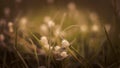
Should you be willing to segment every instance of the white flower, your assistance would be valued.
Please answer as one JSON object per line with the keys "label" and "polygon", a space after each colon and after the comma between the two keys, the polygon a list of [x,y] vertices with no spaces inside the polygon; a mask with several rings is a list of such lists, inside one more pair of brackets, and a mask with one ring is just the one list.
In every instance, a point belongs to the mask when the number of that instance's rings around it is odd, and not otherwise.
{"label": "white flower", "polygon": [[50,49],[50,51],[53,47],[48,44],[43,46],[48,50]]}
{"label": "white flower", "polygon": [[47,25],[49,28],[56,26],[55,25],[55,24],[51,19],[49,16],[46,16],[44,19],[44,21]]}
{"label": "white flower", "polygon": [[21,18],[21,19],[19,23],[19,27],[21,31],[26,32],[27,28],[27,24],[28,22],[26,18],[25,17]]}
{"label": "white flower", "polygon": [[43,45],[48,45],[48,40],[46,36],[42,36],[40,40]]}
{"label": "white flower", "polygon": [[82,32],[86,32],[88,29],[87,25],[82,25],[80,28],[80,29]]}
{"label": "white flower", "polygon": [[93,25],[92,27],[92,31],[98,32],[97,31],[99,30],[98,25]]}
{"label": "white flower", "polygon": [[50,27],[50,28],[55,26],[55,23],[51,20],[47,22],[48,27]]}
{"label": "white flower", "polygon": [[11,22],[8,23],[9,31],[9,32],[13,32],[14,31],[13,28],[13,23]]}
{"label": "white flower", "polygon": [[44,34],[43,35],[49,34],[48,33],[48,29],[47,25],[43,24],[40,26],[40,32]]}
{"label": "white flower", "polygon": [[70,45],[70,44],[67,40],[63,39],[62,42],[62,47],[69,47]]}
{"label": "white flower", "polygon": [[12,21],[11,23],[10,21],[8,24],[8,27],[12,27],[13,25]]}
{"label": "white flower", "polygon": [[60,53],[60,57],[61,55],[64,59],[65,58],[68,56],[67,52],[64,51]]}
{"label": "white flower", "polygon": [[46,23],[51,20],[51,17],[49,16],[45,16],[44,19],[45,24]]}
{"label": "white flower", "polygon": [[54,47],[55,51],[57,51],[61,49],[61,47],[60,46],[56,46]]}
{"label": "white flower", "polygon": [[27,19],[26,18],[22,18],[20,21],[21,25],[26,25],[27,21]]}

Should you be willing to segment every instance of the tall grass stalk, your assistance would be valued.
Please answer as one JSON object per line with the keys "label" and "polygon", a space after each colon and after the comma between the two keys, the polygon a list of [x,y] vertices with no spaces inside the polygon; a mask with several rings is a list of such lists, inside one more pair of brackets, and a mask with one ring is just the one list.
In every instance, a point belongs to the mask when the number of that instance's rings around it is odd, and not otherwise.
{"label": "tall grass stalk", "polygon": [[15,44],[13,48],[14,48],[18,56],[21,60],[25,66],[25,68],[29,68],[27,64],[24,59],[20,53],[17,49],[16,47],[18,44],[17,45],[18,42],[17,37],[18,39],[18,34],[17,29],[16,27],[15,34]]}
{"label": "tall grass stalk", "polygon": [[[38,67],[39,67],[39,59],[37,51],[37,48],[34,48],[34,52],[36,59]],[[30,40],[31,44],[32,42],[32,46],[36,46],[35,45],[31,39]]]}

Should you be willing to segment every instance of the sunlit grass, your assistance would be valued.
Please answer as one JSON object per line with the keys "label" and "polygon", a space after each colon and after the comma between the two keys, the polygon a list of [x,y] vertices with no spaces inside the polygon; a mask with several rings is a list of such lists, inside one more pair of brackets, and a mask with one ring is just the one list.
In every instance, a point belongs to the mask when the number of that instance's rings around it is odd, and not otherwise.
{"label": "sunlit grass", "polygon": [[[17,62],[22,63],[20,67],[18,64],[17,68],[21,68],[21,67],[26,68],[32,67],[32,66],[36,68],[43,66],[47,67],[48,68],[57,68],[57,66],[60,66],[62,68],[69,68],[74,63],[78,64],[78,67],[85,68],[92,68],[92,64],[96,63],[93,61],[97,58],[96,57],[100,56],[100,51],[102,51],[103,43],[103,39],[107,39],[109,42],[111,46],[111,48],[113,48],[112,45],[113,46],[106,30],[106,29],[103,24],[101,26],[101,21],[99,20],[99,16],[94,12],[86,12],[78,10],[74,4],[72,2],[69,6],[68,4],[68,9],[58,9],[54,7],[45,8],[37,11],[30,11],[26,14],[23,16],[18,17],[18,19],[15,24],[12,24],[11,22],[8,24],[9,28],[9,32],[13,34],[13,38],[10,40],[15,40],[11,47],[13,47],[13,50],[11,51],[15,52],[14,55],[17,55],[16,59],[11,62]],[[7,54],[5,52],[4,57],[3,64],[3,68],[7,67],[9,65],[6,65],[6,56]],[[100,66],[101,68],[106,67],[97,61],[99,67]],[[15,27],[16,30],[14,30],[14,26],[17,25],[18,28]],[[3,35],[2,34],[1,37],[3,41],[4,39]],[[36,62],[31,62],[31,60],[33,60]],[[114,52],[117,50],[113,49]],[[71,7],[72,5],[72,9]]]}

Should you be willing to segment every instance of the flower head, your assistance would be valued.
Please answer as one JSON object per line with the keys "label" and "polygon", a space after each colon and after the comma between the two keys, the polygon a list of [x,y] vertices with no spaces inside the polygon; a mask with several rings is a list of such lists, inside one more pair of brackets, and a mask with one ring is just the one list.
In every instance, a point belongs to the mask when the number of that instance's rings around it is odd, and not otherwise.
{"label": "flower head", "polygon": [[13,32],[14,31],[13,28],[13,23],[11,22],[8,23],[9,31],[9,32]]}
{"label": "flower head", "polygon": [[48,34],[48,29],[47,25],[43,24],[40,26],[40,32],[44,35]]}
{"label": "flower head", "polygon": [[70,46],[70,44],[67,40],[63,39],[61,44],[63,45],[61,46],[65,48]]}
{"label": "flower head", "polygon": [[20,21],[21,25],[23,26],[27,24],[27,20],[24,16]]}
{"label": "flower head", "polygon": [[50,27],[50,28],[55,26],[55,23],[51,20],[47,22],[48,27]]}
{"label": "flower head", "polygon": [[82,25],[80,28],[80,29],[82,32],[86,32],[88,29],[87,25]]}
{"label": "flower head", "polygon": [[8,24],[8,27],[12,27],[13,25],[12,21],[11,23],[10,21]]}
{"label": "flower head", "polygon": [[44,19],[45,24],[46,23],[51,20],[51,17],[49,16],[45,16]]}
{"label": "flower head", "polygon": [[92,28],[93,31],[97,32],[99,30],[98,25],[93,25]]}
{"label": "flower head", "polygon": [[46,36],[42,36],[40,40],[43,45],[48,45],[48,40]]}
{"label": "flower head", "polygon": [[43,46],[48,50],[50,49],[50,51],[53,47],[48,44]]}
{"label": "flower head", "polygon": [[60,56],[63,56],[61,57],[66,58],[68,56],[67,52],[63,51],[64,52],[61,52]]}
{"label": "flower head", "polygon": [[61,49],[61,47],[60,46],[56,46],[54,47],[55,51],[57,51]]}

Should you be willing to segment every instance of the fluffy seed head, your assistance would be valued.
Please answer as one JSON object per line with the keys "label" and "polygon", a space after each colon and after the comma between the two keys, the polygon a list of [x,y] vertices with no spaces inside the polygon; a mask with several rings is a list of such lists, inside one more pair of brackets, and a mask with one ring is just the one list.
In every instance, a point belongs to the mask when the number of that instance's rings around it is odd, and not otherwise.
{"label": "fluffy seed head", "polygon": [[60,50],[61,47],[59,46],[55,46],[54,50],[55,48],[55,52],[56,51]]}
{"label": "fluffy seed head", "polygon": [[61,57],[66,58],[68,56],[67,52],[63,51],[64,52],[61,52],[60,56],[63,56]]}
{"label": "fluffy seed head", "polygon": [[99,29],[97,25],[93,25],[92,27],[92,31],[93,31],[97,32]]}
{"label": "fluffy seed head", "polygon": [[82,25],[80,28],[80,29],[82,32],[86,32],[88,28],[87,25]]}
{"label": "fluffy seed head", "polygon": [[20,21],[21,25],[26,25],[27,21],[27,19],[26,18],[22,18]]}
{"label": "fluffy seed head", "polygon": [[40,32],[44,35],[48,34],[48,30],[47,25],[44,24],[40,26]]}
{"label": "fluffy seed head", "polygon": [[48,45],[48,40],[46,36],[42,36],[40,40],[43,45]]}
{"label": "fluffy seed head", "polygon": [[50,49],[50,51],[53,47],[48,44],[43,46],[48,50]]}
{"label": "fluffy seed head", "polygon": [[69,47],[70,45],[70,44],[67,40],[63,39],[61,45],[62,43],[62,47]]}
{"label": "fluffy seed head", "polygon": [[12,27],[13,25],[12,21],[11,23],[10,21],[8,24],[8,27]]}
{"label": "fluffy seed head", "polygon": [[47,22],[48,27],[54,27],[55,25],[55,23],[51,20]]}

